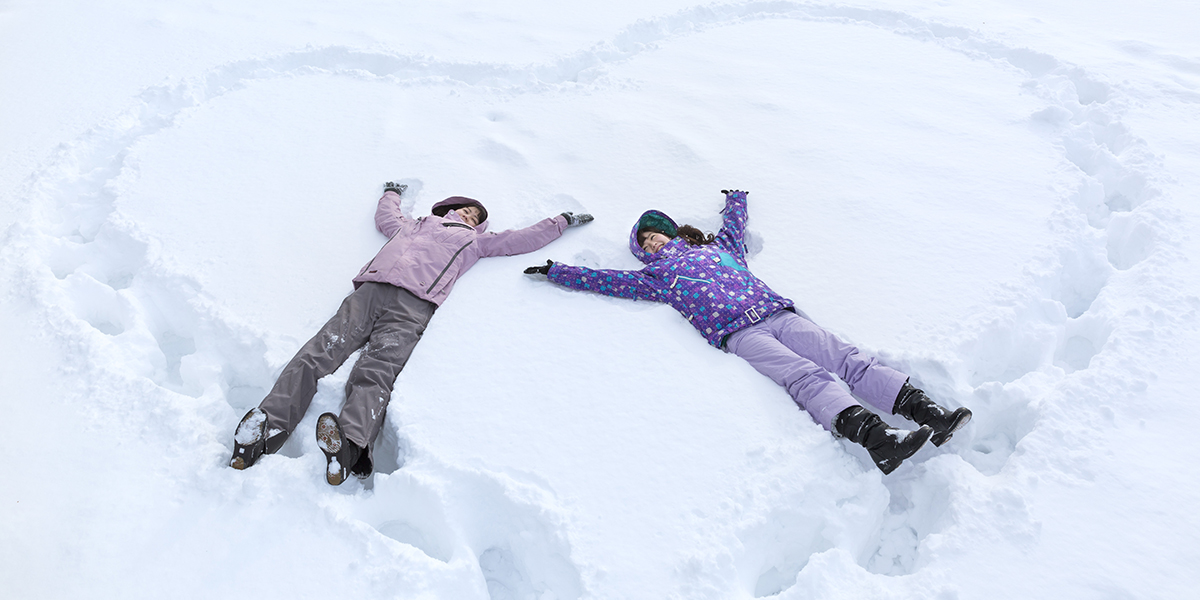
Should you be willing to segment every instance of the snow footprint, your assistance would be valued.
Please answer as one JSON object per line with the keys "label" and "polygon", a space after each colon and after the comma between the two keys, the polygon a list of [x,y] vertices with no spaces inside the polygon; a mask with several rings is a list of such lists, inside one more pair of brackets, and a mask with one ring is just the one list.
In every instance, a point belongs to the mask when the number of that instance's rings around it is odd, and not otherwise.
{"label": "snow footprint", "polygon": [[1113,329],[1108,320],[1102,317],[1088,315],[1069,321],[1063,329],[1058,346],[1055,353],[1054,364],[1062,368],[1068,373],[1087,369],[1090,365],[1092,358],[1103,349]]}
{"label": "snow footprint", "polygon": [[418,549],[428,557],[452,566],[468,561],[492,600],[578,599],[585,594],[581,575],[571,558],[571,548],[565,532],[565,522],[552,495],[539,485],[523,482],[506,475],[483,470],[469,470],[441,464],[435,459],[424,456],[391,475],[376,473],[372,494],[364,501],[344,506],[349,515],[370,525],[384,538]]}

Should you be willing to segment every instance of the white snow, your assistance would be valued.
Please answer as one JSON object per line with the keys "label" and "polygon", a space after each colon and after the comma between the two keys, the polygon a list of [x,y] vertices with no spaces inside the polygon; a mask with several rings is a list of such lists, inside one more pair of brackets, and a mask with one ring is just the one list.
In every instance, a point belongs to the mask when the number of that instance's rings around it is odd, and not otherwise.
{"label": "white snow", "polygon": [[236,443],[246,445],[258,441],[261,437],[263,432],[261,430],[263,422],[266,420],[266,414],[260,411],[255,411],[250,413],[240,422],[235,430],[234,439]]}
{"label": "white snow", "polygon": [[[11,598],[306,598],[327,589],[352,598],[526,599],[1187,598],[1200,584],[1200,470],[1194,457],[1199,348],[1200,41],[1194,2],[862,1],[856,3],[647,1],[582,4],[533,0],[436,2],[14,2],[0,8],[0,398],[6,419],[0,509],[0,570]],[[928,445],[893,474],[882,477],[863,450],[825,433],[776,386],[738,358],[712,349],[671,307],[570,292],[520,272],[549,258],[594,267],[640,268],[626,248],[631,222],[650,207],[711,231],[719,225],[720,188],[750,190],[750,268],[821,324],[900,369],[947,407],[970,406],[975,418],[941,449]],[[493,230],[524,226],[561,211],[591,212],[597,219],[533,254],[480,261],[437,314],[399,379],[375,453],[376,475],[330,487],[313,431],[318,414],[339,409],[349,366],[322,381],[305,419],[280,452],[241,472],[228,467],[238,420],[261,400],[288,359],[334,312],[358,270],[386,240],[373,229],[373,208],[386,180],[409,184],[405,208],[420,216],[446,195],[471,195],[487,204]]]}

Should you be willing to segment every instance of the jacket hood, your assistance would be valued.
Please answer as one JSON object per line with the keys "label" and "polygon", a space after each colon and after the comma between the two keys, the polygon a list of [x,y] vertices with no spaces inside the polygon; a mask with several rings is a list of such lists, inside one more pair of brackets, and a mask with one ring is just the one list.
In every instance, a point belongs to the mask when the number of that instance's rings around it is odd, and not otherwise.
{"label": "jacket hood", "polygon": [[480,233],[484,233],[487,228],[488,211],[481,202],[471,198],[458,196],[453,196],[445,199],[434,204],[430,212],[436,216],[445,218],[450,211],[467,206],[473,206],[478,207],[481,212],[481,216],[480,223],[474,228]]}
{"label": "jacket hood", "polygon": [[[666,256],[673,255],[678,247],[678,243],[687,244],[677,236],[678,225],[666,214],[656,210],[647,210],[636,222],[630,234],[630,251],[642,262],[648,265]],[[649,253],[642,249],[637,238],[638,231],[646,227],[653,227],[663,231],[674,239],[667,244],[657,253]]]}

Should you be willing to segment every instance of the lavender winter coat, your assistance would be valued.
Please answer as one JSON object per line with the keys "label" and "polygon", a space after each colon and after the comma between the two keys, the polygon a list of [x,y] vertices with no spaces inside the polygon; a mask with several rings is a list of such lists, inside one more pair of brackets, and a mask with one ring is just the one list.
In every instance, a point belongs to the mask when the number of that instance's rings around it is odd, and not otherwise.
{"label": "lavender winter coat", "polygon": [[[539,249],[561,236],[568,223],[563,215],[548,218],[523,229],[486,234],[487,218],[474,228],[463,222],[455,210],[446,211],[444,217],[433,215],[412,219],[402,215],[400,195],[388,190],[379,201],[375,217],[376,227],[390,239],[354,280],[356,290],[363,282],[381,282],[404,288],[418,297],[440,306],[452,289],[456,280],[481,258],[503,255],[523,254]],[[434,204],[433,211],[452,205],[475,205],[487,214],[482,204],[470,198],[452,197]]]}
{"label": "lavender winter coat", "polygon": [[674,230],[678,226],[665,214],[652,210],[643,214],[631,232],[630,251],[647,266],[640,271],[597,270],[554,263],[548,274],[550,280],[560,285],[622,298],[659,301],[669,303],[682,314],[716,347],[722,347],[727,336],[759,322],[780,311],[792,309],[793,303],[772,290],[749,271],[746,264],[744,239],[747,216],[747,192],[727,193],[722,227],[713,244],[693,247],[681,237],[675,237],[656,253],[646,253],[637,242],[637,230],[648,218],[666,220]]}

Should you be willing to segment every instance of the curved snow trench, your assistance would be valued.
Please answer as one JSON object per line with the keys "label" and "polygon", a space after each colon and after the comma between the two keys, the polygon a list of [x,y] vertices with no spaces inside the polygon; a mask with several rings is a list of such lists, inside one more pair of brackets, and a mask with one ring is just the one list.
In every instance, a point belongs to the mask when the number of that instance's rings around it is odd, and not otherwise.
{"label": "curved snow trench", "polygon": [[[1105,295],[1137,293],[1128,286],[1114,292],[1110,282],[1170,248],[1171,223],[1153,211],[1159,162],[1119,119],[1126,105],[1120,91],[1049,55],[988,40],[974,31],[927,22],[902,13],[790,2],[752,2],[700,7],[635,23],[607,42],[544,65],[462,64],[341,47],[315,48],[234,62],[181,82],[147,89],[128,111],[64,145],[26,184],[34,219],[10,231],[7,252],[23,267],[18,281],[41,307],[60,335],[92,368],[88,411],[122,415],[132,428],[168,428],[172,455],[189,456],[209,489],[231,484],[225,468],[233,426],[247,407],[257,404],[281,363],[267,359],[268,333],[238,319],[162,253],[159,242],[117,210],[118,199],[140,173],[128,158],[133,147],[172,127],[179,117],[257,81],[329,75],[385,85],[483,88],[509,95],[582,92],[616,85],[608,70],[680,37],[754,20],[800,20],[873,28],[927,42],[999,68],[1020,70],[1047,108],[1028,117],[1083,175],[1055,210],[1051,229],[1056,237],[1026,272],[1038,295],[1019,288],[984,309],[980,319],[955,331],[961,363],[900,358],[901,366],[935,396],[972,407],[976,419],[954,442],[881,482],[886,491],[863,521],[873,524],[868,536],[838,537],[805,497],[759,489],[774,509],[741,527],[741,546],[726,564],[718,557],[695,557],[680,566],[681,594],[722,587],[715,579],[733,577],[751,581],[756,597],[785,592],[814,557],[838,546],[870,573],[904,575],[920,571],[923,544],[949,527],[987,527],[964,512],[999,510],[1010,522],[994,526],[1006,536],[1034,536],[1038,527],[1020,495],[1004,485],[1005,466],[1034,432],[1088,447],[1088,430],[1112,417],[1101,405],[1091,414],[1064,415],[1064,399],[1086,385],[1135,390],[1140,383],[1107,374],[1101,366],[1136,355],[1137,338],[1125,337],[1121,355],[1105,360],[1117,332],[1139,327],[1137,314],[1118,314]],[[334,494],[324,509],[332,521],[372,544],[384,539],[394,552],[451,578],[467,573],[460,598],[487,593],[493,598],[578,598],[587,596],[592,573],[572,557],[569,520],[550,490],[505,475],[453,466],[415,450],[395,427],[387,427],[379,443],[380,474],[366,495]],[[282,453],[294,457],[319,457],[303,426]],[[1063,477],[1087,477],[1087,459],[1044,466]],[[283,477],[292,479],[320,472],[305,463]],[[770,461],[764,461],[763,481],[770,480]],[[963,461],[974,469],[953,469]]]}

